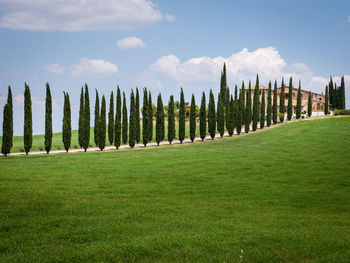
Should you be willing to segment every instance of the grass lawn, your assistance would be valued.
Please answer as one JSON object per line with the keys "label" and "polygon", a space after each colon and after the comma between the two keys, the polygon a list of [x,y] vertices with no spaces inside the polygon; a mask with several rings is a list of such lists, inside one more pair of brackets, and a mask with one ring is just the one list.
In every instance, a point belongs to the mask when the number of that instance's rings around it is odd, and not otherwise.
{"label": "grass lawn", "polygon": [[350,117],[330,117],[323,119],[287,123],[266,131],[201,143],[121,151],[34,156],[0,157],[0,262],[239,262],[242,254],[244,262],[350,262]]}

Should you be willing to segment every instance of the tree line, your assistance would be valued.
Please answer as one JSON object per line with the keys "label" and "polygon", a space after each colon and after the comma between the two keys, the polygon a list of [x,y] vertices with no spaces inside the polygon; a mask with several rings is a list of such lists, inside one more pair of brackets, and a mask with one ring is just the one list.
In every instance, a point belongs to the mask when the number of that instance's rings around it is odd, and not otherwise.
{"label": "tree line", "polygon": [[[189,132],[191,141],[194,142],[197,123],[197,115],[199,115],[199,125],[200,137],[203,141],[208,133],[213,140],[217,132],[222,138],[226,130],[231,137],[235,132],[239,135],[244,125],[245,134],[249,132],[252,123],[252,130],[263,129],[265,125],[269,126],[285,120],[291,120],[293,115],[293,82],[291,77],[289,81],[288,104],[285,108],[285,87],[283,78],[279,94],[280,98],[279,106],[277,102],[278,94],[277,81],[274,82],[274,89],[270,80],[268,85],[267,96],[267,101],[265,101],[265,90],[259,90],[259,76],[257,75],[254,90],[249,80],[247,92],[243,80],[240,88],[235,85],[234,94],[230,94],[230,90],[227,84],[225,63],[221,73],[220,89],[215,106],[214,92],[210,89],[208,107],[205,92],[202,93],[199,114],[194,95],[192,94],[189,109]],[[183,89],[180,90],[180,101],[177,108],[172,94],[169,99],[167,107],[163,105],[162,94],[158,94],[156,108],[152,102],[152,93],[145,87],[143,91],[143,104],[141,108],[139,89],[131,90],[129,106],[128,111],[125,93],[117,86],[116,95],[111,91],[108,115],[107,120],[106,101],[104,94],[101,99],[97,90],[95,92],[94,128],[93,133],[95,146],[102,150],[106,147],[106,138],[110,145],[114,145],[118,149],[121,144],[128,144],[132,148],[138,143],[142,142],[145,147],[153,138],[153,128],[155,115],[155,140],[158,146],[165,138],[165,132],[167,132],[167,139],[170,145],[176,136],[175,131],[176,121],[178,126],[178,138],[181,144],[185,138],[186,120],[186,107]],[[78,128],[78,142],[80,147],[86,151],[90,145],[90,100],[88,84],[81,88]],[[4,109],[2,147],[2,152],[5,156],[9,153],[12,146],[13,128],[13,112],[11,88],[8,86],[8,98]],[[31,98],[29,86],[25,83],[24,102],[24,150],[27,155],[32,147],[32,119]],[[345,108],[345,92],[344,77],[340,89],[333,85],[332,78],[326,88],[325,95],[326,102],[324,113],[328,115],[328,103]],[[65,150],[69,151],[71,144],[71,111],[69,93],[63,92],[64,98],[62,132],[62,139]],[[50,153],[52,140],[52,102],[50,85],[46,82],[45,125],[45,152]],[[302,114],[301,109],[301,82],[299,81],[296,110],[296,119],[300,119]],[[309,90],[307,116],[312,116],[312,94]],[[167,131],[165,131],[165,119],[168,119]],[[332,104],[332,100],[336,100],[336,104]],[[165,116],[165,108],[167,108],[167,116]],[[253,91],[253,102],[251,95]]]}

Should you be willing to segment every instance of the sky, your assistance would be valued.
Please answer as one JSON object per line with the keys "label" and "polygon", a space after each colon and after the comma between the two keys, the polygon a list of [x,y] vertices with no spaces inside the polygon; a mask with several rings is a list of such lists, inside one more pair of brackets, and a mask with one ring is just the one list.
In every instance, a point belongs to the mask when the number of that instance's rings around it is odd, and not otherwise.
{"label": "sky", "polygon": [[152,93],[154,102],[158,93],[162,94],[164,105],[172,93],[178,101],[181,86],[185,92],[185,101],[190,101],[191,93],[195,94],[198,105],[202,91],[218,93],[220,84],[220,74],[224,62],[226,63],[228,84],[232,91],[235,85],[241,86],[242,81],[255,83],[256,74],[259,74],[261,84],[267,86],[269,80],[277,80],[279,85],[283,76],[287,81],[292,77],[295,87],[300,79],[303,89],[323,93],[331,75],[339,86],[341,76],[345,76],[346,92],[346,108],[350,107],[350,1],[297,0],[293,1],[274,0],[268,1],[251,0],[243,1],[222,0],[214,1],[204,0],[200,1],[92,0],[0,0],[0,118],[2,123],[2,110],[6,102],[8,85],[12,87],[14,110],[14,135],[23,135],[23,95],[25,81],[30,86],[32,98],[34,134],[44,134],[45,82],[50,84],[53,100],[53,130],[58,133],[62,128],[63,106],[63,91],[69,92],[72,108],[72,128],[77,130],[80,90],[85,83],[89,85],[91,112],[93,117],[96,88],[101,96],[105,95],[108,104],[111,91],[115,92],[117,84],[129,97],[131,89],[147,87]]}

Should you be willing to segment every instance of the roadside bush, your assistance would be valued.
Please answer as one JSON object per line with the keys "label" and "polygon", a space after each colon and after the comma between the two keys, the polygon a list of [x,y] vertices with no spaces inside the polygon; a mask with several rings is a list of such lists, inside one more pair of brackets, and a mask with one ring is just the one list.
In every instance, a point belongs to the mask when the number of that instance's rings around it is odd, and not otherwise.
{"label": "roadside bush", "polygon": [[335,109],[334,111],[334,115],[337,115],[335,116],[340,115],[350,115],[350,109],[345,110],[347,109],[338,110],[340,109]]}

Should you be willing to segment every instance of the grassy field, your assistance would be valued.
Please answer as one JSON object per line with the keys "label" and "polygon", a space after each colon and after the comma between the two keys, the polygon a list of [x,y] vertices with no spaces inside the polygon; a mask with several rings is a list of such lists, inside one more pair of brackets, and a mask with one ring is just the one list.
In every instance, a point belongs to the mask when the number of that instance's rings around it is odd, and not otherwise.
{"label": "grassy field", "polygon": [[[33,135],[33,143],[31,151],[45,151],[44,140],[44,135]],[[11,149],[11,153],[20,152],[24,152],[23,136],[13,136],[13,146]],[[62,133],[54,133],[52,140],[52,150],[63,150],[64,146],[62,140]],[[71,145],[70,149],[75,149],[79,148],[78,137],[78,133],[77,129],[72,131]],[[95,147],[94,138],[94,128],[90,128],[90,147]],[[189,137],[189,123],[187,123],[186,128],[186,137]],[[196,132],[196,136],[200,137],[199,136],[199,123],[197,123]],[[109,144],[108,135],[108,130],[106,133],[106,146],[110,145]],[[155,122],[152,130],[154,130],[153,135],[153,139],[155,142]],[[167,125],[166,123],[165,132],[165,138],[167,141]],[[178,125],[176,125],[176,138],[178,135]],[[142,126],[141,129],[141,136],[140,138],[142,143]],[[2,141],[2,136],[0,136],[0,146]]]}
{"label": "grassy field", "polygon": [[350,262],[350,117],[323,119],[287,123],[265,131],[210,142],[121,151],[35,156],[0,157],[0,262],[239,262],[242,255],[245,262]]}

